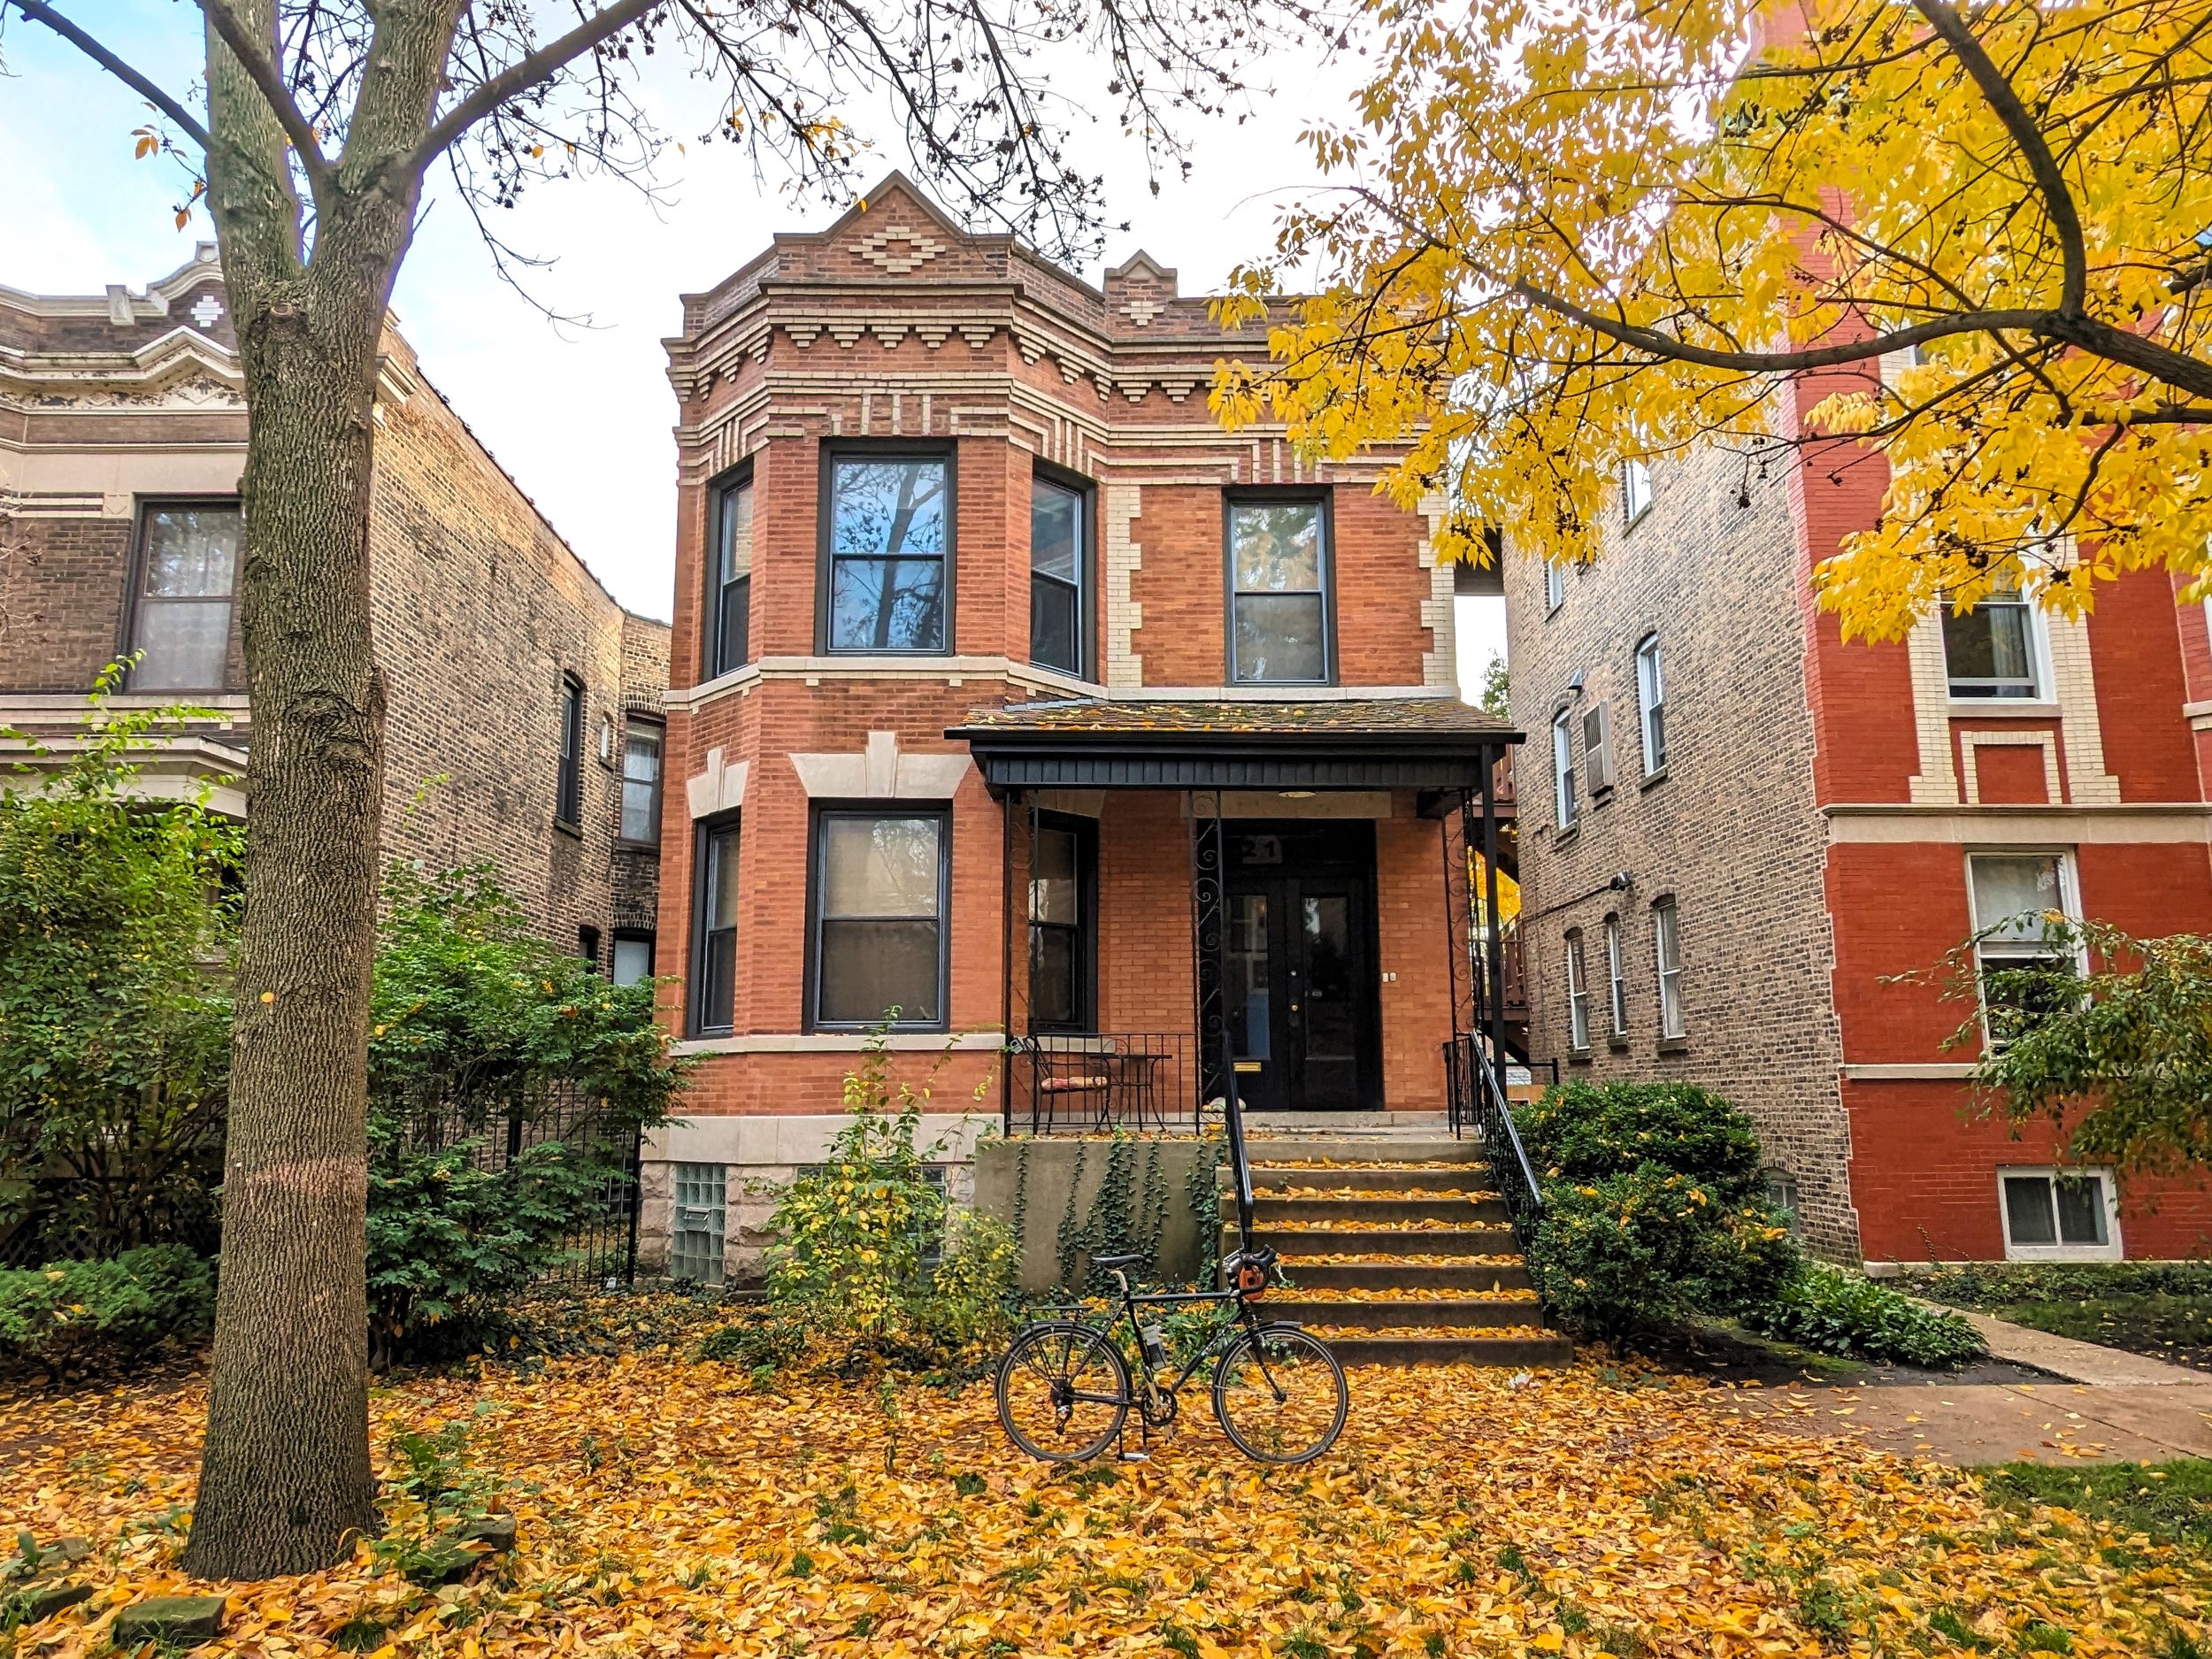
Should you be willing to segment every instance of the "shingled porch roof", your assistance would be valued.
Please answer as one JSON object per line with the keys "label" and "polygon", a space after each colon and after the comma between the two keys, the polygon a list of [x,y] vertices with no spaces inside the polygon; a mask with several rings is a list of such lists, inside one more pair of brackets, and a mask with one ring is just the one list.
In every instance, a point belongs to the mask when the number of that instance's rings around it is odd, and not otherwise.
{"label": "shingled porch roof", "polygon": [[1363,697],[1294,701],[1083,698],[1034,702],[975,710],[945,735],[965,742],[991,788],[1112,787],[1271,789],[1482,789],[1493,763],[1524,736],[1508,722],[1452,697]]}

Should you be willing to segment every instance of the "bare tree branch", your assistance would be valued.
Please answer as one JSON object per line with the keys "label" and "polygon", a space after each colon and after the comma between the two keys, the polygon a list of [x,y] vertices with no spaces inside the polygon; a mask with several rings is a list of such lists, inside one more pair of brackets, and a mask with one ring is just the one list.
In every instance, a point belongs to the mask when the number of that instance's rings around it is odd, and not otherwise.
{"label": "bare tree branch", "polygon": [[70,42],[111,74],[142,96],[204,151],[211,142],[207,129],[171,96],[104,45],[41,0],[0,0],[0,10],[12,4],[28,19],[39,22]]}

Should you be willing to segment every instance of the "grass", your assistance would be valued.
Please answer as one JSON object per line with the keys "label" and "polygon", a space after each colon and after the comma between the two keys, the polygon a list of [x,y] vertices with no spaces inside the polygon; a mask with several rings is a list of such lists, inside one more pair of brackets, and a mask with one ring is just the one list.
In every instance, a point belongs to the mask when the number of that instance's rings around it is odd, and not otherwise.
{"label": "grass", "polygon": [[1981,1469],[1985,1495],[1998,1506],[2025,1515],[2039,1506],[2062,1509],[2105,1524],[2124,1535],[2145,1534],[2155,1543],[2181,1545],[2212,1555],[2212,1459],[2185,1459],[2155,1464],[2061,1465],[2016,1462]]}
{"label": "grass", "polygon": [[1909,1274],[1896,1281],[1901,1287],[1939,1302],[1985,1312],[2032,1329],[2098,1343],[2168,1361],[2212,1370],[2212,1262],[2166,1263],[1962,1264]]}

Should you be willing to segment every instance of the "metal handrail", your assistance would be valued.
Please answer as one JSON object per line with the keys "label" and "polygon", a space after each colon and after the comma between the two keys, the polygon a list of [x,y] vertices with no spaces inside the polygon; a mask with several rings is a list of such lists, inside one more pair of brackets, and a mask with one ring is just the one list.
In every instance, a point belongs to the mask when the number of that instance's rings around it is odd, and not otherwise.
{"label": "metal handrail", "polygon": [[1222,1039],[1223,1054],[1224,1118],[1230,1151],[1240,1236],[1240,1248],[1249,1249],[1252,1243],[1254,1200],[1250,1169],[1244,1138],[1240,1101],[1238,1091],[1233,1046],[1225,1028]]}
{"label": "metal handrail", "polygon": [[1463,1118],[1471,1120],[1483,1141],[1492,1172],[1517,1236],[1525,1247],[1544,1209],[1540,1181],[1519,1136],[1495,1069],[1480,1051],[1473,1035],[1461,1035],[1446,1045],[1451,1091],[1449,1104],[1453,1131],[1458,1133]]}

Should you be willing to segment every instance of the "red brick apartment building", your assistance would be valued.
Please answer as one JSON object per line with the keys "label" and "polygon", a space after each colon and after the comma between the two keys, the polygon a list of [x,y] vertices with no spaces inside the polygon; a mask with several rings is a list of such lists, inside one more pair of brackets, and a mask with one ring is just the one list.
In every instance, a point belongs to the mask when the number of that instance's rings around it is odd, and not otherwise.
{"label": "red brick apartment building", "polygon": [[[1821,1249],[1870,1262],[2189,1257],[2212,1253],[2212,1197],[2202,1186],[2117,1182],[2110,1170],[2061,1170],[2047,1126],[2019,1135],[1974,1114],[1964,1079],[1976,1051],[1944,1046],[1973,1010],[1913,981],[1971,934],[2054,907],[2147,935],[2212,928],[2207,780],[2212,760],[2212,675],[2205,606],[2182,604],[2164,573],[2135,574],[2101,588],[2094,614],[2077,622],[2001,600],[1962,618],[1932,614],[1899,644],[1847,643],[1811,596],[1812,568],[1879,512],[1884,470],[1809,451],[1768,465],[1709,447],[1626,478],[1597,563],[1572,572],[1513,559],[1507,572],[1514,713],[1535,736],[1523,768],[1521,939],[1531,979],[1532,1048],[1571,1076],[1683,1079],[1717,1087],[1760,1122],[1777,1190]],[[1985,957],[2037,950],[2041,926],[2024,920],[1983,946]],[[1831,388],[1808,377],[1780,410],[1785,437]]]}
{"label": "red brick apartment building", "polygon": [[966,234],[897,176],[822,233],[785,236],[709,292],[687,296],[670,366],[681,406],[680,511],[658,970],[674,980],[666,1010],[697,1065],[684,1118],[648,1153],[647,1229],[689,1274],[745,1271],[763,1206],[751,1184],[814,1160],[840,1122],[841,1082],[879,1022],[905,1077],[933,1079],[927,1128],[955,1181],[980,1129],[1188,1123],[1222,1088],[1225,1031],[1243,1099],[1270,1111],[1434,1110],[1446,1103],[1445,1043],[1470,1025],[1466,968],[1450,960],[1443,873],[1509,733],[1456,695],[1450,574],[1428,551],[1432,522],[1373,495],[1371,466],[1305,469],[1273,428],[1226,434],[1206,407],[1213,365],[1228,351],[1264,351],[1260,332],[1227,337],[1168,272],[1140,255],[1093,288],[1005,236]]}
{"label": "red brick apartment building", "polygon": [[[377,398],[371,561],[377,650],[388,681],[386,850],[437,866],[490,859],[548,937],[584,949],[623,979],[649,972],[657,909],[659,775],[668,629],[618,606],[426,379],[405,342],[388,332]],[[117,285],[100,296],[42,296],[0,289],[0,725],[65,749],[103,665],[139,652],[118,704],[190,703],[215,718],[167,743],[145,780],[150,794],[180,795],[213,781],[217,802],[241,814],[249,719],[234,605],[246,417],[230,319],[213,243],[140,295]],[[19,741],[0,744],[0,759],[24,753]]]}

